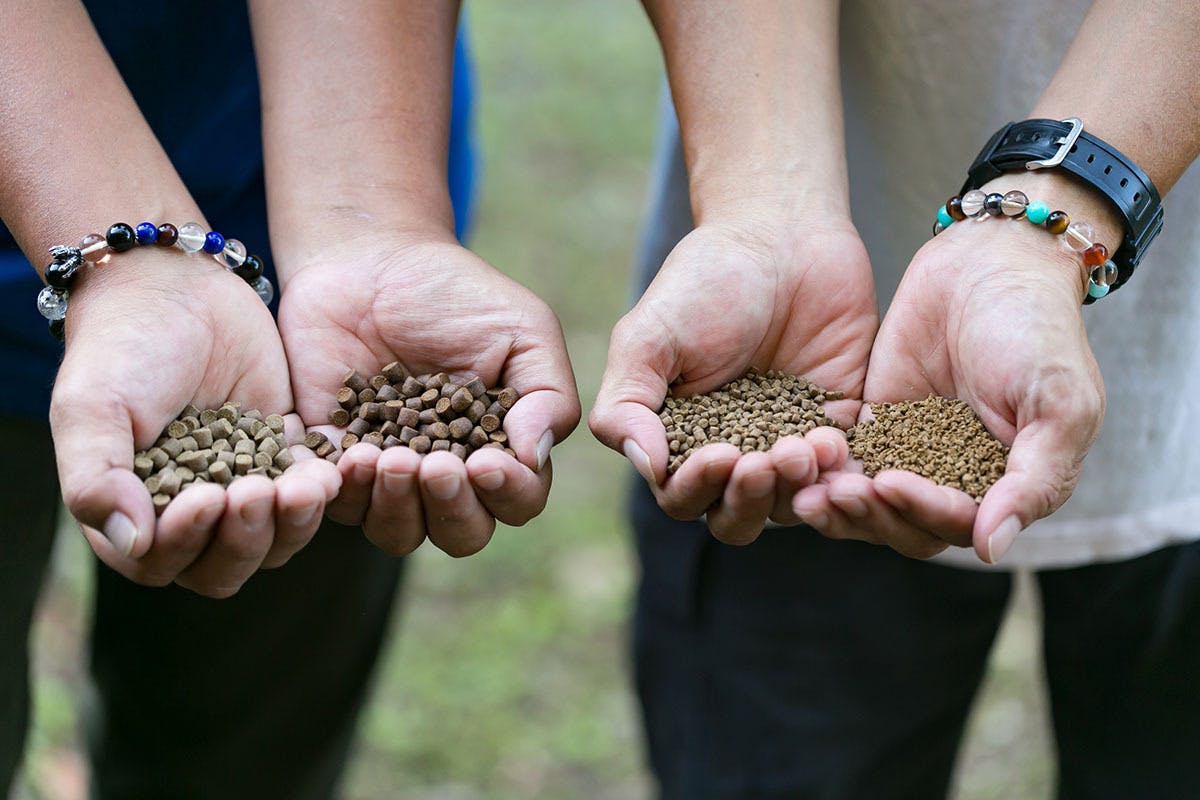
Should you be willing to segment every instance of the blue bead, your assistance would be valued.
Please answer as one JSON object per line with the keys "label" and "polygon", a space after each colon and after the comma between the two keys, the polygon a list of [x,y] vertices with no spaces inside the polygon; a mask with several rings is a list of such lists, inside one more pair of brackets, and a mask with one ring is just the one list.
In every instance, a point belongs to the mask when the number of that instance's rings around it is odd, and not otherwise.
{"label": "blue bead", "polygon": [[214,255],[223,252],[225,245],[225,239],[222,234],[214,231],[209,231],[206,235],[203,247],[204,252]]}
{"label": "blue bead", "polygon": [[937,221],[942,224],[943,228],[949,227],[955,220],[948,212],[945,205],[942,205],[937,212]]}
{"label": "blue bead", "polygon": [[1109,286],[1102,286],[1093,282],[1089,282],[1088,293],[1091,297],[1098,299],[1104,297],[1109,292],[1110,288]]}
{"label": "blue bead", "polygon": [[1045,203],[1038,201],[1030,202],[1026,208],[1026,217],[1031,223],[1040,225],[1045,222],[1050,212],[1049,208]]}
{"label": "blue bead", "polygon": [[152,244],[156,242],[158,237],[158,231],[157,226],[149,222],[144,222],[137,225],[135,232],[138,244],[143,245]]}

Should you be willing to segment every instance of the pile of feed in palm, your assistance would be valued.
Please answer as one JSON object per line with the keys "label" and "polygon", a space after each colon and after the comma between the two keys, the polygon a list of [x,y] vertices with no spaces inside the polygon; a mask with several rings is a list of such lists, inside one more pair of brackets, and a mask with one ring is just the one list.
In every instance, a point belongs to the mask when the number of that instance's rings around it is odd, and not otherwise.
{"label": "pile of feed in palm", "polygon": [[752,370],[742,377],[705,394],[682,397],[668,396],[659,415],[666,430],[669,452],[668,473],[674,473],[694,451],[708,444],[722,442],[734,445],[744,453],[755,451],[765,452],[781,437],[801,435],[818,426],[837,424],[825,415],[823,402],[843,398],[842,392],[828,392],[805,378],[774,371],[762,373]]}
{"label": "pile of feed in palm", "polygon": [[229,402],[216,409],[200,410],[190,404],[166,428],[152,447],[135,453],[133,465],[135,474],[142,479],[151,496],[156,513],[160,515],[174,497],[185,488],[195,483],[211,482],[226,485],[242,476],[259,475],[272,479],[279,477],[295,461],[284,439],[284,419],[278,413],[264,416],[257,410],[241,411],[241,403]]}
{"label": "pile of feed in palm", "polygon": [[[340,443],[343,450],[359,442],[371,443],[383,450],[400,445],[422,454],[444,450],[465,460],[474,451],[486,448],[499,449],[515,457],[502,426],[505,416],[520,397],[515,388],[489,387],[476,375],[457,381],[444,372],[413,376],[400,362],[392,362],[369,379],[353,369],[346,375],[336,397],[338,405],[329,412],[329,423],[346,430]],[[334,446],[321,432],[311,431],[305,442],[318,456],[332,458],[338,455]]]}
{"label": "pile of feed in palm", "polygon": [[994,437],[967,403],[961,400],[932,396],[920,401],[870,404],[875,420],[864,421],[849,431],[850,455],[863,461],[865,473],[870,477],[886,469],[902,469],[921,475],[936,483],[963,491],[979,501],[987,491],[1004,473],[1009,448]]}

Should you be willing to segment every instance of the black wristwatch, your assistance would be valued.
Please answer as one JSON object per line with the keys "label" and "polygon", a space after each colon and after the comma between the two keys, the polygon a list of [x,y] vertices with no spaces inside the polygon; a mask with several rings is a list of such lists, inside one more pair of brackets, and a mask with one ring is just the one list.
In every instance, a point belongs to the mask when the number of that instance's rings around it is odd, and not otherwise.
{"label": "black wristwatch", "polygon": [[1065,170],[1106,195],[1119,209],[1125,220],[1124,240],[1111,258],[1119,273],[1111,289],[1116,290],[1131,277],[1141,259],[1163,226],[1163,212],[1160,195],[1150,178],[1131,160],[1110,144],[1084,131],[1082,122],[1075,117],[1064,120],[1032,119],[1009,123],[993,135],[969,168],[968,175],[960,194],[975,189],[1009,171],[1057,167]]}

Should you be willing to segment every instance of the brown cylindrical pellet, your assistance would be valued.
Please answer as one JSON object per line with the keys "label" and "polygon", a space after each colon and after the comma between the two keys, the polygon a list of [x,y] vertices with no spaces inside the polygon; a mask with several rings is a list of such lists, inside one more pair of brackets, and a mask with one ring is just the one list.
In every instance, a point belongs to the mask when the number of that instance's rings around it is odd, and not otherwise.
{"label": "brown cylindrical pellet", "polygon": [[152,496],[152,502],[156,515],[161,515],[172,499],[169,495],[161,493],[157,493]]}
{"label": "brown cylindrical pellet", "polygon": [[470,420],[464,417],[457,417],[448,424],[448,431],[451,438],[461,441],[467,439],[474,427]]}
{"label": "brown cylindrical pellet", "polygon": [[384,437],[393,436],[399,433],[400,427],[395,422],[389,421],[385,421],[380,427],[378,432]]}
{"label": "brown cylindrical pellet", "polygon": [[284,471],[293,464],[296,459],[289,449],[283,448],[274,456],[274,466]]}
{"label": "brown cylindrical pellet", "polygon": [[403,446],[403,442],[395,436],[389,436],[384,439],[382,446],[382,449],[389,449],[398,446]]}
{"label": "brown cylindrical pellet", "polygon": [[219,418],[219,416],[215,410],[211,409],[205,409],[200,412],[199,419],[202,426],[208,426]]}
{"label": "brown cylindrical pellet", "polygon": [[[236,458],[232,451],[225,451],[217,454],[217,457],[214,463],[223,463],[231,469],[235,466]],[[213,465],[209,466],[210,474]]]}
{"label": "brown cylindrical pellet", "polygon": [[328,420],[333,426],[341,428],[348,425],[351,418],[350,413],[346,408],[338,407],[330,411],[328,415]]}
{"label": "brown cylindrical pellet", "polygon": [[180,418],[194,417],[198,417],[201,412],[197,407],[188,403],[180,413]]}
{"label": "brown cylindrical pellet", "polygon": [[278,414],[271,414],[266,416],[264,421],[271,430],[276,433],[284,433],[284,418]]}
{"label": "brown cylindrical pellet", "polygon": [[489,438],[492,442],[507,443],[508,439],[507,435],[502,429],[489,434]]}
{"label": "brown cylindrical pellet", "polygon": [[354,407],[358,404],[357,393],[349,387],[343,386],[336,392],[336,401],[340,406],[348,411],[352,411]]}
{"label": "brown cylindrical pellet", "polygon": [[434,408],[439,417],[445,419],[451,414],[452,400],[448,397],[442,396],[436,402]]}
{"label": "brown cylindrical pellet", "polygon": [[[248,417],[242,416],[235,422],[234,427],[252,437],[256,430],[255,425],[257,421]],[[257,424],[261,426],[261,422]]]}
{"label": "brown cylindrical pellet", "polygon": [[258,444],[258,452],[264,453],[273,458],[276,453],[283,447],[276,438],[272,437],[265,440]]}
{"label": "brown cylindrical pellet", "polygon": [[394,421],[402,428],[406,426],[411,427],[416,427],[420,422],[420,413],[414,410],[406,408],[400,408]]}
{"label": "brown cylindrical pellet", "polygon": [[435,388],[428,388],[420,397],[420,398],[424,406],[431,407],[435,405],[440,395],[439,389]]}
{"label": "brown cylindrical pellet", "polygon": [[237,455],[246,454],[251,455],[255,453],[257,449],[255,443],[251,440],[243,440],[236,443],[233,450],[234,454]]}
{"label": "brown cylindrical pellet", "polygon": [[183,451],[194,451],[199,449],[199,445],[195,438],[189,435],[177,440],[179,443]]}
{"label": "brown cylindrical pellet", "polygon": [[382,375],[386,377],[389,383],[394,384],[401,384],[409,375],[408,370],[398,361],[394,361],[384,366],[381,370]]}
{"label": "brown cylindrical pellet", "polygon": [[188,435],[190,431],[185,423],[180,420],[174,420],[166,427],[166,435],[173,439],[180,439]]}
{"label": "brown cylindrical pellet", "polygon": [[487,407],[481,400],[475,400],[468,408],[465,413],[465,416],[474,423],[478,423],[482,416],[486,413]]}
{"label": "brown cylindrical pellet", "polygon": [[261,466],[257,465],[248,470],[246,474],[249,475],[258,475],[266,477],[268,473],[268,468],[265,464]]}
{"label": "brown cylindrical pellet", "polygon": [[496,416],[502,420],[508,410],[500,405],[498,401],[493,401],[486,411],[486,414]]}
{"label": "brown cylindrical pellet", "polygon": [[194,432],[200,425],[198,418],[194,416],[185,416],[180,419],[187,426],[189,433]]}
{"label": "brown cylindrical pellet", "polygon": [[470,393],[473,399],[477,399],[483,397],[486,392],[486,387],[482,380],[477,376],[473,376],[464,386]]}
{"label": "brown cylindrical pellet", "polygon": [[146,456],[153,462],[155,469],[161,469],[169,459],[168,454],[159,447],[153,447],[146,452]]}
{"label": "brown cylindrical pellet", "polygon": [[450,435],[449,428],[447,424],[443,422],[437,422],[428,426],[430,434],[432,437],[439,440],[448,439]]}
{"label": "brown cylindrical pellet", "polygon": [[406,410],[403,401],[394,399],[384,402],[381,411],[383,419],[390,421],[396,421],[402,411]]}
{"label": "brown cylindrical pellet", "polygon": [[460,385],[452,381],[449,381],[440,387],[440,395],[447,398],[452,397],[454,393],[458,391]]}
{"label": "brown cylindrical pellet", "polygon": [[389,384],[385,384],[376,391],[376,400],[383,402],[396,400],[400,398],[400,392],[393,386]]}
{"label": "brown cylindrical pellet", "polygon": [[427,380],[425,384],[427,388],[435,388],[439,389],[449,381],[449,377],[445,372],[440,372],[433,375]]}
{"label": "brown cylindrical pellet", "polygon": [[449,440],[443,439],[437,439],[432,442],[431,451],[435,452],[442,451],[449,451],[451,447]]}
{"label": "brown cylindrical pellet", "polygon": [[304,441],[304,445],[310,449],[314,450],[322,444],[328,441],[327,437],[319,431],[307,431]]}
{"label": "brown cylindrical pellet", "polygon": [[279,477],[283,474],[283,470],[279,469],[278,467],[272,466],[267,469],[267,476],[273,480]]}
{"label": "brown cylindrical pellet", "polygon": [[361,441],[364,443],[373,445],[381,448],[383,443],[384,437],[381,433],[374,431],[362,437]]}
{"label": "brown cylindrical pellet", "polygon": [[518,392],[514,389],[507,387],[502,389],[497,398],[497,402],[506,410],[511,409],[516,403],[519,398]]}
{"label": "brown cylindrical pellet", "polygon": [[154,462],[149,458],[144,456],[134,458],[133,466],[134,472],[137,477],[144,480],[152,474],[154,470]]}
{"label": "brown cylindrical pellet", "polygon": [[232,446],[227,439],[218,439],[214,441],[211,449],[215,452],[218,453],[231,450]]}
{"label": "brown cylindrical pellet", "polygon": [[359,408],[359,416],[364,419],[373,422],[380,420],[382,416],[382,405],[374,402],[363,403]]}
{"label": "brown cylindrical pellet", "polygon": [[479,449],[497,449],[504,450],[504,445],[498,442],[493,442],[489,441],[487,444],[482,445]]}
{"label": "brown cylindrical pellet", "polygon": [[408,441],[408,446],[414,451],[420,454],[424,454],[429,452],[432,444],[431,439],[423,435],[419,435]]}
{"label": "brown cylindrical pellet", "polygon": [[200,449],[210,448],[214,442],[214,438],[211,430],[205,427],[201,427],[193,431],[191,435]]}
{"label": "brown cylindrical pellet", "polygon": [[404,405],[408,408],[419,411],[423,409],[424,404],[420,396],[407,398]]}
{"label": "brown cylindrical pellet", "polygon": [[432,373],[426,373],[415,376],[415,378],[421,385],[423,387],[422,390],[426,387],[433,376]]}
{"label": "brown cylindrical pellet", "polygon": [[265,468],[273,465],[273,457],[265,453],[258,452],[254,454],[253,458],[254,466],[257,467]]}
{"label": "brown cylindrical pellet", "polygon": [[341,439],[340,445],[343,450],[348,449],[359,442],[360,440],[358,436],[352,433],[346,433]]}
{"label": "brown cylindrical pellet", "polygon": [[234,428],[231,422],[224,418],[219,418],[207,426],[215,439],[227,439],[232,435]]}
{"label": "brown cylindrical pellet", "polygon": [[378,374],[371,377],[369,381],[370,387],[377,392],[384,386],[388,385],[388,381],[385,375]]}
{"label": "brown cylindrical pellet", "polygon": [[360,391],[357,396],[357,400],[359,404],[374,402],[376,398],[376,393],[374,389],[369,387]]}
{"label": "brown cylindrical pellet", "polygon": [[348,432],[361,438],[365,434],[370,431],[371,427],[370,422],[360,417],[358,417],[351,421],[347,429]]}
{"label": "brown cylindrical pellet", "polygon": [[251,410],[244,411],[242,415],[252,419],[260,421],[264,421],[264,417],[262,413],[257,409],[249,409]]}
{"label": "brown cylindrical pellet", "polygon": [[208,470],[210,478],[215,482],[224,485],[229,483],[233,478],[233,474],[228,464],[222,460],[213,463]]}
{"label": "brown cylindrical pellet", "polygon": [[160,478],[158,488],[158,492],[174,497],[178,493],[181,483],[180,478],[174,470],[166,471],[159,474]]}
{"label": "brown cylindrical pellet", "polygon": [[490,441],[487,432],[480,427],[475,426],[469,434],[468,443],[472,448],[479,448]]}
{"label": "brown cylindrical pellet", "polygon": [[370,385],[366,378],[356,371],[352,369],[347,373],[342,381],[343,385],[353,390],[356,394],[370,387]]}
{"label": "brown cylindrical pellet", "polygon": [[510,448],[506,447],[502,451],[507,455],[513,458],[516,458],[516,452]]}
{"label": "brown cylindrical pellet", "polygon": [[423,393],[424,387],[415,377],[407,376],[400,387],[400,392],[405,398],[418,397]]}
{"label": "brown cylindrical pellet", "polygon": [[331,441],[327,440],[314,449],[314,453],[321,458],[325,458],[330,454],[336,452],[336,448]]}
{"label": "brown cylindrical pellet", "polygon": [[245,475],[253,466],[253,458],[251,455],[242,453],[235,456],[235,461],[234,470],[237,475]]}
{"label": "brown cylindrical pellet", "polygon": [[451,397],[451,407],[455,412],[460,413],[466,412],[474,402],[474,398],[471,392],[465,388],[459,388]]}
{"label": "brown cylindrical pellet", "polygon": [[159,491],[159,486],[161,482],[161,474],[155,474],[144,480],[144,483],[149,493],[153,495]]}
{"label": "brown cylindrical pellet", "polygon": [[224,419],[232,424],[236,422],[239,416],[239,410],[228,404],[224,404],[217,411],[218,417]]}
{"label": "brown cylindrical pellet", "polygon": [[469,454],[467,447],[460,443],[455,442],[451,444],[449,449],[451,454],[465,461]]}
{"label": "brown cylindrical pellet", "polygon": [[408,444],[420,434],[414,427],[405,426],[400,430],[399,438],[403,443]]}
{"label": "brown cylindrical pellet", "polygon": [[499,417],[494,414],[485,414],[479,421],[479,426],[486,432],[491,433],[500,428],[501,422]]}
{"label": "brown cylindrical pellet", "polygon": [[181,488],[186,485],[191,483],[195,478],[195,472],[190,468],[183,466],[177,466],[174,472],[175,476],[179,480]]}
{"label": "brown cylindrical pellet", "polygon": [[440,421],[440,417],[437,413],[435,409],[430,408],[424,409],[418,414],[418,423],[424,425],[428,425]]}

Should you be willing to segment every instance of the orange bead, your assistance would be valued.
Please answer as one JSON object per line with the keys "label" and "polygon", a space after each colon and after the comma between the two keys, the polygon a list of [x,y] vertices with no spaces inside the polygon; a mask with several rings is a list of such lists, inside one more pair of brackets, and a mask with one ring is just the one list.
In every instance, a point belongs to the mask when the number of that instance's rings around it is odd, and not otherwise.
{"label": "orange bead", "polygon": [[1102,244],[1097,243],[1084,250],[1082,254],[1084,262],[1087,266],[1092,267],[1098,266],[1104,264],[1108,259],[1108,252],[1106,247]]}

